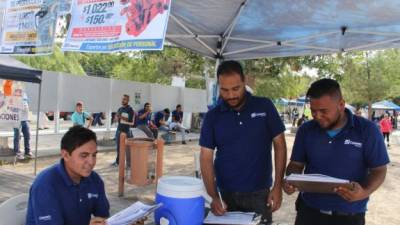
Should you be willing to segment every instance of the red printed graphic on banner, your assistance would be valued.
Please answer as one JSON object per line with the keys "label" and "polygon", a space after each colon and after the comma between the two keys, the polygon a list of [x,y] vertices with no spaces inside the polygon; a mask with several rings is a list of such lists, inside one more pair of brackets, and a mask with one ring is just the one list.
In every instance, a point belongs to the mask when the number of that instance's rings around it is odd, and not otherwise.
{"label": "red printed graphic on banner", "polygon": [[130,35],[137,36],[141,34],[147,27],[150,22],[159,14],[163,14],[168,9],[170,4],[170,0],[120,0],[122,5],[128,5],[121,10],[121,15],[126,15],[128,20],[125,26],[126,32]]}

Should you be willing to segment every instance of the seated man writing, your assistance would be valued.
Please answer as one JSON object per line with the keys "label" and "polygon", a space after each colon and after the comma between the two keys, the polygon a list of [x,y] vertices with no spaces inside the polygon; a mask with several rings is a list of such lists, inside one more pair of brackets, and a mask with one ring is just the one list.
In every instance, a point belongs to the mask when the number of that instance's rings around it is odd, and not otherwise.
{"label": "seated man writing", "polygon": [[[106,225],[106,218],[109,217],[109,203],[105,193],[104,184],[100,177],[93,169],[96,163],[97,147],[97,141],[96,134],[92,131],[81,126],[74,126],[64,135],[61,141],[61,158],[60,162],[46,169],[37,176],[30,189],[26,225]],[[144,223],[141,221],[138,225]]]}

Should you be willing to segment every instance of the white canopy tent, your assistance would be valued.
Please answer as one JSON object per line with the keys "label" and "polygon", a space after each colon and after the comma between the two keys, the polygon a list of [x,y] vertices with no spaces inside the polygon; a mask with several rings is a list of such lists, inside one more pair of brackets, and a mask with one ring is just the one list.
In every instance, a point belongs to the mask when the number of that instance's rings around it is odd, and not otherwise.
{"label": "white canopy tent", "polygon": [[269,0],[200,0],[196,1],[188,0],[177,0],[173,2],[167,32],[167,40],[178,45],[192,50],[212,59],[234,59],[239,60],[266,57],[278,57],[329,54],[348,51],[381,49],[399,46],[400,36],[400,2],[395,0],[371,0],[349,1],[332,0],[298,1],[283,0],[279,1]]}

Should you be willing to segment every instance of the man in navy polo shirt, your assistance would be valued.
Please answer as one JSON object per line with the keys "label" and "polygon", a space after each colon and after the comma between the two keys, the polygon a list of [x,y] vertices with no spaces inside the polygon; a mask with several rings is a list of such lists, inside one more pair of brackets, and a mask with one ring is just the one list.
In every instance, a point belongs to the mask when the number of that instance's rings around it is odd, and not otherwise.
{"label": "man in navy polo shirt", "polygon": [[160,111],[155,114],[154,119],[155,124],[160,131],[169,131],[169,128],[167,122],[169,118],[170,112],[171,111],[167,108],[163,109],[165,110]]}
{"label": "man in navy polo shirt", "polygon": [[[263,224],[270,224],[272,220],[272,212],[280,208],[282,197],[282,190],[283,178],[286,162],[286,146],[284,134],[285,128],[275,107],[268,98],[256,97],[245,91],[245,79],[241,65],[235,61],[224,61],[218,68],[217,73],[220,95],[223,101],[206,114],[202,127],[200,139],[201,153],[200,158],[203,180],[208,193],[212,199],[211,206],[212,212],[217,215],[223,215],[226,211],[252,211],[262,214]],[[274,146],[275,160],[275,178],[273,183],[272,174],[272,158],[271,154],[272,142]],[[217,186],[222,195],[223,203],[219,197]],[[214,165],[214,149],[216,149],[216,156]]]}
{"label": "man in navy polo shirt", "polygon": [[[308,174],[317,173],[352,181],[354,186],[352,190],[339,186],[334,190],[337,194],[300,193],[296,202],[297,215],[295,225],[364,225],[368,198],[384,181],[389,160],[382,136],[377,127],[370,121],[358,116],[353,115],[345,106],[345,102],[342,96],[339,84],[331,79],[322,79],[313,83],[306,94],[310,99],[311,112],[314,119],[302,125],[297,132],[290,162],[287,168],[287,174],[296,173],[303,173]],[[291,194],[297,191],[295,187],[285,184],[284,189],[286,193]]]}
{"label": "man in navy polo shirt", "polygon": [[[122,132],[126,134],[128,138],[132,138],[133,136],[131,130],[130,132],[130,128],[134,126],[135,114],[134,110],[133,109],[129,104],[130,96],[126,94],[124,94],[121,103],[122,105],[118,110],[115,118],[118,122],[118,124],[115,136],[116,148],[117,154],[116,159],[112,166],[118,166],[119,163],[120,135]],[[130,151],[126,151],[126,162],[128,167],[130,167]]]}
{"label": "man in navy polo shirt", "polygon": [[147,102],[147,103],[144,104],[144,108],[138,112],[137,128],[141,130],[145,133],[147,137],[155,139],[158,137],[158,131],[157,127],[153,124],[152,119],[152,113],[151,104]]}
{"label": "man in navy polo shirt", "polygon": [[189,130],[185,128],[182,124],[183,120],[183,114],[182,107],[179,103],[176,107],[176,110],[172,111],[172,121],[169,125],[169,128],[172,130],[180,131],[182,139],[182,144],[186,144],[186,132],[189,132]]}
{"label": "man in navy polo shirt", "polygon": [[[105,224],[105,220],[109,215],[109,203],[106,197],[103,181],[93,169],[96,163],[97,146],[95,133],[88,129],[80,126],[74,126],[64,135],[61,141],[61,152],[62,158],[59,163],[45,170],[39,174],[33,183],[30,190],[26,225],[80,225]],[[94,218],[90,219],[93,214]]]}

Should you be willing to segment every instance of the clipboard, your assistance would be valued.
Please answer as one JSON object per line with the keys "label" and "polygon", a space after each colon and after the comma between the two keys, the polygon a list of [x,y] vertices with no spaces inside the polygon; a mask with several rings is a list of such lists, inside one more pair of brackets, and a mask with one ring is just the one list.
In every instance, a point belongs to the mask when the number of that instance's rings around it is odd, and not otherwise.
{"label": "clipboard", "polygon": [[261,219],[261,215],[258,214],[253,212],[244,212],[234,211],[232,212],[227,212],[222,216],[216,216],[211,212],[210,211],[205,219],[204,218],[203,224],[218,225],[257,225],[260,223]]}
{"label": "clipboard", "polygon": [[302,175],[298,174],[292,174],[285,178],[285,181],[289,184],[297,188],[301,192],[322,193],[331,194],[335,194],[334,189],[340,186],[353,190],[354,189],[354,185],[351,181],[332,177],[319,174],[306,174]]}

